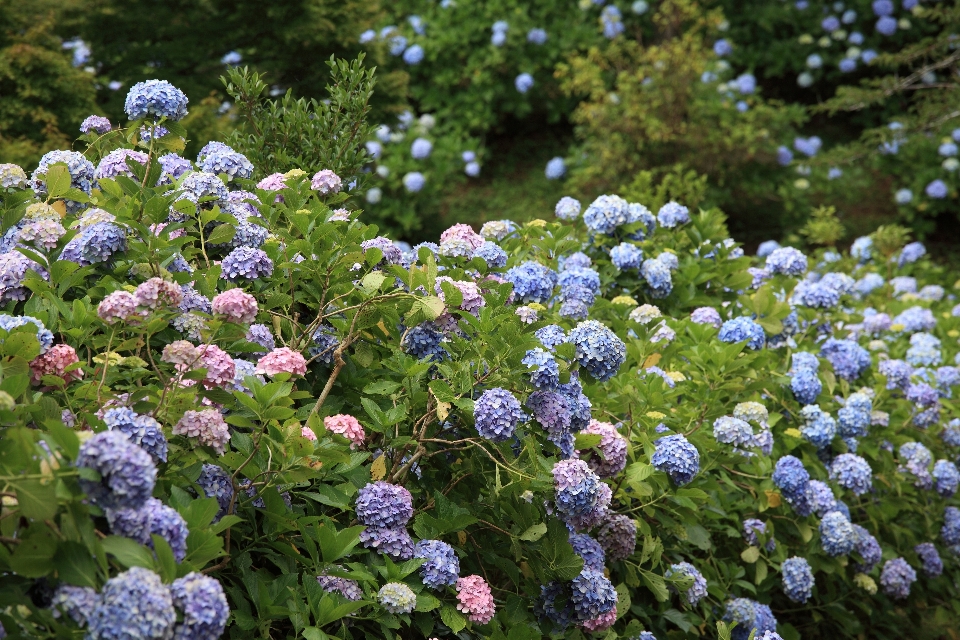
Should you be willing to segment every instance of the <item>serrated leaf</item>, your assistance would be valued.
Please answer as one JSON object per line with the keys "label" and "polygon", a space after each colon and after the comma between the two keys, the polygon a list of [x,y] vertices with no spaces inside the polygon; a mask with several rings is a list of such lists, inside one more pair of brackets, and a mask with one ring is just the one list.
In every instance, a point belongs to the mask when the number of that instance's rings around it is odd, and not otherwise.
{"label": "serrated leaf", "polygon": [[58,506],[56,496],[56,484],[52,479],[45,482],[41,479],[29,479],[18,482],[15,486],[19,508],[22,515],[35,520],[45,520],[53,518],[56,514]]}
{"label": "serrated leaf", "polygon": [[455,634],[458,633],[466,627],[466,619],[454,606],[447,604],[440,609],[440,616],[443,623],[451,629]]}
{"label": "serrated leaf", "polygon": [[221,224],[214,228],[207,239],[210,244],[225,244],[231,241],[234,237],[236,233],[236,228],[231,224]]}
{"label": "serrated leaf", "polygon": [[577,433],[575,436],[575,449],[580,450],[584,450],[592,448],[596,446],[601,442],[602,436],[598,434]]}
{"label": "serrated leaf", "polygon": [[65,163],[54,163],[48,167],[45,179],[48,194],[52,198],[62,198],[70,188],[71,182],[71,178],[68,167]]}
{"label": "serrated leaf", "polygon": [[647,587],[654,595],[658,601],[663,602],[669,599],[669,592],[665,582],[661,576],[652,573],[648,571],[641,571],[641,577],[644,583]]}

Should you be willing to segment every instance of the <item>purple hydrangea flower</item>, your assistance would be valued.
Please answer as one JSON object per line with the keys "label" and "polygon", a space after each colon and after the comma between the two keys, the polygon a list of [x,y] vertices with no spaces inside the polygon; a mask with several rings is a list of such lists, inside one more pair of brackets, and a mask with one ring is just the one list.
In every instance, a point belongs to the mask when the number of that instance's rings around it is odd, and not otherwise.
{"label": "purple hydrangea flower", "polygon": [[80,478],[80,485],[91,501],[105,509],[133,508],[143,504],[151,495],[156,479],[157,471],[152,459],[148,453],[131,442],[125,434],[113,431],[106,431],[95,435],[81,446],[76,462],[77,466],[91,469],[100,474],[100,480],[96,481]]}
{"label": "purple hydrangea flower", "polygon": [[176,615],[170,590],[164,585],[158,575],[147,569],[139,567],[133,567],[107,581],[102,590],[98,604],[89,615],[87,637],[93,640],[109,640],[125,638],[163,639],[172,637]]}

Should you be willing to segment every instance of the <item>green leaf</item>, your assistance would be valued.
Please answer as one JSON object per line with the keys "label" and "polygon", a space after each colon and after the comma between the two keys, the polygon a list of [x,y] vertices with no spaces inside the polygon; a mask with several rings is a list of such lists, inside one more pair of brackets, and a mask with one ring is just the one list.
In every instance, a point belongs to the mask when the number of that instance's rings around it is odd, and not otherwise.
{"label": "green leaf", "polygon": [[545,523],[539,523],[530,527],[519,536],[519,539],[524,541],[535,542],[544,536],[547,532],[547,527]]}
{"label": "green leaf", "polygon": [[17,574],[29,578],[39,578],[52,572],[55,568],[54,556],[57,550],[57,542],[52,531],[43,525],[35,525],[29,529],[26,535],[14,550],[8,561],[11,569]]}
{"label": "green leaf", "polygon": [[60,580],[74,586],[97,588],[97,565],[95,559],[86,546],[78,542],[68,541],[61,542],[54,557],[54,562]]}
{"label": "green leaf", "polygon": [[440,615],[442,622],[452,630],[454,634],[458,633],[466,627],[466,619],[454,606],[447,604],[440,609]]}
{"label": "green leaf", "polygon": [[665,582],[662,577],[645,570],[641,570],[641,577],[646,586],[654,595],[658,601],[663,602],[669,600],[669,592]]}
{"label": "green leaf", "polygon": [[128,538],[117,536],[109,536],[101,541],[104,551],[108,554],[112,555],[123,565],[128,568],[136,566],[147,568],[153,570],[155,566],[153,554],[149,549]]}
{"label": "green leaf", "polygon": [[15,486],[20,511],[23,516],[36,520],[45,520],[53,518],[57,513],[56,483],[52,480],[31,479],[18,482]]}
{"label": "green leaf", "polygon": [[236,228],[228,223],[226,224],[221,224],[214,228],[214,229],[206,240],[211,244],[225,244],[231,240],[232,240],[236,233]]}
{"label": "green leaf", "polygon": [[320,544],[320,549],[324,562],[332,563],[348,555],[359,542],[360,533],[364,530],[365,526],[356,526],[337,531],[331,524],[317,528],[317,537]]}
{"label": "green leaf", "polygon": [[363,292],[370,295],[378,291],[386,279],[386,275],[380,271],[375,271],[368,274],[361,279],[360,287]]}
{"label": "green leaf", "polygon": [[65,163],[54,163],[48,167],[45,179],[48,194],[52,198],[62,198],[70,188],[71,182],[71,178],[68,167]]}
{"label": "green leaf", "polygon": [[598,434],[577,433],[575,436],[575,449],[580,450],[584,450],[592,448],[596,446],[601,442],[602,436]]}
{"label": "green leaf", "polygon": [[160,575],[162,579],[165,583],[170,583],[176,578],[177,572],[177,564],[172,549],[166,539],[160,535],[152,534],[151,537],[153,543]]}
{"label": "green leaf", "polygon": [[417,594],[417,601],[415,611],[420,612],[428,612],[434,610],[440,606],[440,601],[435,597],[426,593]]}
{"label": "green leaf", "polygon": [[182,516],[191,530],[208,526],[219,511],[219,504],[215,498],[203,498],[192,501],[186,508],[181,511]]}
{"label": "green leaf", "polygon": [[370,395],[391,395],[402,387],[399,383],[387,380],[382,380],[380,381],[373,382],[363,387],[363,394]]}
{"label": "green leaf", "polygon": [[758,547],[754,546],[751,546],[746,549],[740,554],[741,558],[747,563],[751,564],[756,562],[760,556],[760,551]]}

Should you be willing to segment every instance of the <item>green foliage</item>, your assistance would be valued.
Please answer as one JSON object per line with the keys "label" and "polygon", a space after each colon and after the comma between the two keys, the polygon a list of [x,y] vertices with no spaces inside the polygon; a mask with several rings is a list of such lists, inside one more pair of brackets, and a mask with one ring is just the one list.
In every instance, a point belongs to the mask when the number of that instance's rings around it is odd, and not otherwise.
{"label": "green foliage", "polygon": [[845,236],[845,230],[841,222],[836,215],[836,209],[832,207],[821,206],[813,210],[807,222],[798,232],[805,237],[810,244],[833,247]]}

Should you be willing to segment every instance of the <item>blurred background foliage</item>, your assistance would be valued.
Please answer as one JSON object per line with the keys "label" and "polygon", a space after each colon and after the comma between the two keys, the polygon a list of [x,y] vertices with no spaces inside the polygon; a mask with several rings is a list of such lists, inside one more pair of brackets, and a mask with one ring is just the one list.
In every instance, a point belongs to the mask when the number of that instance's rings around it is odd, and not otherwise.
{"label": "blurred background foliage", "polygon": [[[170,80],[190,97],[188,157],[209,140],[234,140],[246,118],[223,82],[232,66],[260,74],[263,99],[295,110],[286,139],[310,139],[309,105],[330,98],[330,56],[351,61],[361,53],[376,82],[369,104],[371,122],[383,124],[371,138],[373,160],[356,183],[349,206],[364,209],[367,219],[412,242],[431,237],[451,223],[507,218],[520,221],[546,215],[562,194],[587,200],[617,190],[654,208],[661,198],[677,197],[692,205],[723,210],[735,237],[750,246],[770,237],[808,244],[811,212],[830,206],[846,230],[840,244],[884,223],[904,223],[935,249],[952,244],[957,228],[956,95],[956,51],[951,37],[960,23],[957,3],[895,2],[892,16],[877,15],[871,0],[774,2],[766,0],[678,0],[605,2],[601,0],[294,0],[278,3],[255,0],[66,0],[0,1],[0,160],[32,168],[44,149],[70,147],[83,117],[95,112],[118,121],[128,87],[150,77]],[[303,153],[293,149],[274,167],[257,164],[264,171],[280,170]],[[431,143],[427,155],[411,153],[418,138]]]}

